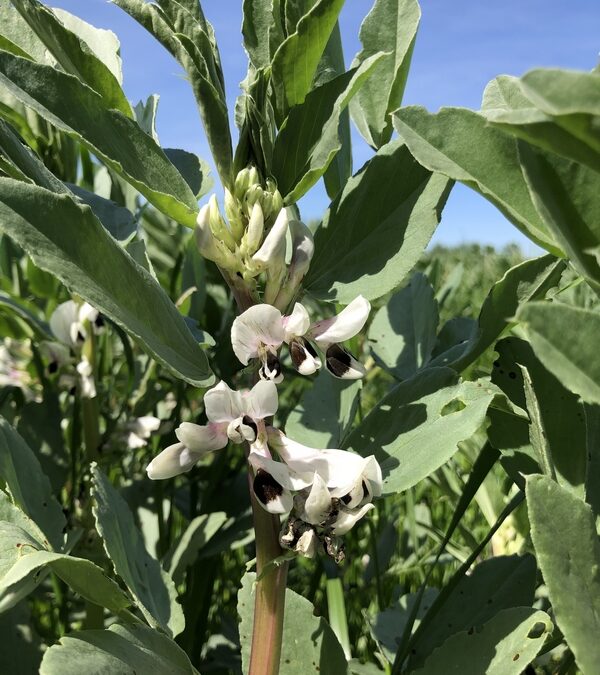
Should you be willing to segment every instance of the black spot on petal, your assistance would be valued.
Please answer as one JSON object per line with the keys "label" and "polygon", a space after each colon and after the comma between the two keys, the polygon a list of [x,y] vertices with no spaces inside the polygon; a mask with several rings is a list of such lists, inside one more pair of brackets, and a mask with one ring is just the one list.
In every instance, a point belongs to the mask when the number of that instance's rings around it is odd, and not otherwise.
{"label": "black spot on petal", "polygon": [[338,377],[342,377],[350,370],[353,359],[352,355],[346,350],[338,344],[333,344],[328,347],[326,354],[326,361],[328,370]]}
{"label": "black spot on petal", "polygon": [[275,500],[281,496],[283,492],[283,487],[267,472],[261,469],[259,469],[256,474],[253,484],[253,489],[256,496],[262,504],[266,505],[270,502]]}

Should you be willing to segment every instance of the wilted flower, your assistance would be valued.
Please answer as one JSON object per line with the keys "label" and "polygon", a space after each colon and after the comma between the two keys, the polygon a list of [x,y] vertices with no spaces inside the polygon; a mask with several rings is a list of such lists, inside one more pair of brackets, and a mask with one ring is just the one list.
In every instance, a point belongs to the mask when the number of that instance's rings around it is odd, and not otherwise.
{"label": "wilted flower", "polygon": [[252,306],[234,320],[231,333],[232,347],[239,360],[246,366],[252,358],[258,358],[261,364],[259,370],[260,377],[278,382],[282,379],[278,350],[284,342],[288,344],[293,365],[301,374],[311,374],[321,367],[321,362],[313,345],[313,341],[324,352],[327,368],[334,376],[345,379],[357,379],[365,375],[364,367],[340,343],[352,338],[363,328],[370,311],[370,304],[363,296],[359,296],[339,314],[311,325],[307,309],[298,302],[289,316],[283,316],[277,308],[266,304]]}
{"label": "wilted flower", "polygon": [[161,479],[170,478],[190,470],[199,459],[209,452],[225,447],[230,440],[236,443],[248,442],[253,444],[264,429],[264,419],[276,414],[278,403],[276,386],[272,382],[260,381],[250,391],[240,392],[232,390],[226,383],[221,382],[204,395],[204,403],[208,424],[203,426],[187,422],[182,423],[175,432],[179,442],[170,446],[153,459],[146,469],[150,479]]}

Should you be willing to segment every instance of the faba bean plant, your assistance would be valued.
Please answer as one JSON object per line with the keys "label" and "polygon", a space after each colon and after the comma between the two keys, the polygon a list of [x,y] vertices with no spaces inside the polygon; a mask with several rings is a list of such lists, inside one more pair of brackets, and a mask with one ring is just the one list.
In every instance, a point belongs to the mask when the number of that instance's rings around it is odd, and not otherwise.
{"label": "faba bean plant", "polygon": [[[36,0],[0,1],[0,673],[55,675],[110,673],[299,675],[584,673],[600,673],[600,356],[600,71],[544,69],[494,79],[483,92],[481,110],[401,106],[420,17],[417,0],[375,0],[360,26],[360,52],[344,55],[338,20],[344,0],[243,0],[242,38],[249,65],[235,105],[227,101],[217,37],[198,0],[113,0],[174,57],[192,88],[215,169],[186,149],[161,148],[156,130],[158,96],[134,104],[124,93],[119,41],[114,34]],[[525,260],[516,249],[427,249],[456,180],[478,192],[545,253]],[[305,222],[298,202],[321,180],[331,201],[319,222]],[[361,134],[373,152],[361,169],[353,167],[351,134]]]}

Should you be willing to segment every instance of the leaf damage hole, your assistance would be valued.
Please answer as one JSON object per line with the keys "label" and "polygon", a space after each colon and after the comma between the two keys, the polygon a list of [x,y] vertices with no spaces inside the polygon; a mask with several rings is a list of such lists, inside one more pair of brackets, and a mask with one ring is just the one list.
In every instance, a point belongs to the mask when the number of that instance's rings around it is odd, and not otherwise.
{"label": "leaf damage hole", "polygon": [[528,632],[527,637],[531,639],[536,639],[542,636],[546,631],[546,627],[545,623],[541,622],[536,622]]}
{"label": "leaf damage hole", "polygon": [[466,408],[466,404],[460,399],[454,399],[443,406],[440,412],[440,416],[446,416],[460,411]]}

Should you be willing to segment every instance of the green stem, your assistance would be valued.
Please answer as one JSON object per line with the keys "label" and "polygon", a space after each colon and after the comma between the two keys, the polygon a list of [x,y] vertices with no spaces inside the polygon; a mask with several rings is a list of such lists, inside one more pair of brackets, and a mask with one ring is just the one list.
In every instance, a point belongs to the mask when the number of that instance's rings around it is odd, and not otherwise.
{"label": "green stem", "polygon": [[[278,565],[269,564],[283,554],[279,541],[280,524],[279,517],[264,510],[254,496],[252,471],[249,467],[248,476],[255,532],[257,583],[256,581],[253,630],[248,675],[278,675],[281,654],[288,562]],[[254,304],[253,292],[244,282],[222,271],[223,276],[235,298],[239,314],[243,312]]]}
{"label": "green stem", "polygon": [[264,569],[271,561],[283,554],[279,542],[280,525],[278,517],[265,511],[258,503],[251,488],[251,496],[256,542],[256,563],[258,580],[256,586],[253,631],[248,675],[275,675],[279,673],[283,628],[288,562],[278,565],[272,565],[270,571],[261,576]]}

